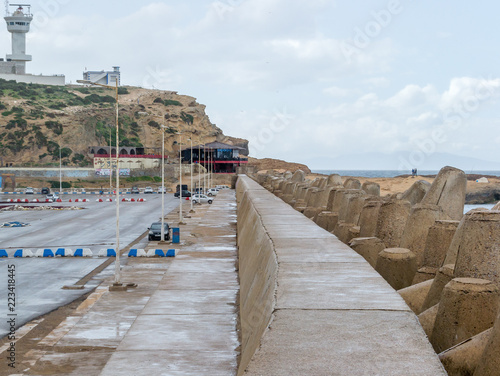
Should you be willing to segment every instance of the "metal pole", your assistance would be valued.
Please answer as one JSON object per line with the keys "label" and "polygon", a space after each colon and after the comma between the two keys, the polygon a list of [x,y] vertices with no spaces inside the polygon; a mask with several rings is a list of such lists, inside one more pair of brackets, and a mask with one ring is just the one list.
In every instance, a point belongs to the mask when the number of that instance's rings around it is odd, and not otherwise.
{"label": "metal pole", "polygon": [[182,212],[182,207],[183,199],[182,192],[183,194],[182,183],[182,158],[181,154],[182,148],[181,149],[182,141],[182,136],[181,138],[182,133],[179,133],[179,181],[180,185],[179,190],[180,206],[179,213],[179,224],[182,224],[183,219]]}
{"label": "metal pole", "polygon": [[[191,150],[190,148],[191,163],[190,167],[191,179],[191,191],[193,191],[192,194],[194,194],[193,185],[193,152],[192,141],[192,137],[190,138],[190,142]],[[191,196],[191,207],[190,211],[193,212],[193,201]]]}
{"label": "metal pole", "polygon": [[164,184],[164,130],[162,125],[162,162],[161,166],[162,170],[162,190],[161,197],[162,201],[161,220],[161,241],[165,241],[164,234],[164,188],[163,190]]}
{"label": "metal pole", "polygon": [[201,194],[202,194],[201,187],[201,167],[200,169],[201,163],[201,139],[199,139],[199,146],[198,163],[198,193]]}
{"label": "metal pole", "polygon": [[61,151],[61,147],[59,147],[60,161],[60,188],[59,195],[63,194],[62,193],[62,164]]}
{"label": "metal pole", "polygon": [[110,186],[109,195],[113,194],[112,193],[112,173],[113,169],[112,164],[112,127],[110,126],[110,132],[109,139],[110,137],[109,148],[110,166]]}
{"label": "metal pole", "polygon": [[119,174],[120,170],[119,169],[119,119],[118,94],[118,79],[116,79],[116,105],[115,103],[116,111],[116,251],[115,274],[115,284],[119,285],[121,280],[120,263],[120,254],[119,231]]}
{"label": "metal pole", "polygon": [[206,160],[206,145],[204,145],[204,156],[203,154],[204,162],[204,166],[206,171],[205,171],[204,175],[204,179],[203,188],[204,194],[207,194],[206,189],[206,182],[208,167]]}

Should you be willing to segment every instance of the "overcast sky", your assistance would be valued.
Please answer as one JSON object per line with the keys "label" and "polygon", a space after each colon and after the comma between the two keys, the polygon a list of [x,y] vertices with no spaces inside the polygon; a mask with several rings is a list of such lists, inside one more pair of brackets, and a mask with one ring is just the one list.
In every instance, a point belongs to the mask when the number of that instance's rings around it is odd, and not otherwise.
{"label": "overcast sky", "polygon": [[[378,153],[398,155],[400,167],[413,165],[424,170],[434,155],[445,153],[500,162],[500,106],[500,49],[498,45],[500,3],[490,0],[475,2],[460,0],[387,0],[383,1],[285,0],[154,1],[32,0],[31,5],[35,18],[26,51],[34,56],[27,69],[32,74],[65,74],[68,82],[80,79],[85,68],[92,70],[110,69],[114,64],[121,67],[123,84],[170,90],[195,97],[206,106],[208,115],[226,134],[250,140],[251,154],[257,157],[271,157],[309,164],[313,168],[335,169],[352,166],[336,165],[336,160],[346,161],[346,156],[367,153],[376,161]],[[6,30],[0,37],[2,56],[10,51],[10,36]],[[447,164],[455,162],[451,156]],[[357,168],[364,168],[362,160]]]}

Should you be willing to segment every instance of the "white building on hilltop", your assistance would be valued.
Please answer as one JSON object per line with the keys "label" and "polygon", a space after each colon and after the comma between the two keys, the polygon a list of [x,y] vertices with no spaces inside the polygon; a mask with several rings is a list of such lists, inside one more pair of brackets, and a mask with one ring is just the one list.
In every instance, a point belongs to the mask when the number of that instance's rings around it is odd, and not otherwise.
{"label": "white building on hilltop", "polygon": [[[0,78],[8,80],[15,80],[16,82],[33,83],[53,85],[65,85],[65,75],[58,75],[49,76],[26,74],[26,62],[32,61],[32,56],[26,54],[26,35],[30,30],[30,25],[33,19],[31,12],[31,5],[27,4],[10,4],[6,0],[6,15],[4,18],[7,25],[7,29],[12,35],[12,53],[6,56],[6,61],[0,58]],[[9,12],[9,7],[17,7],[13,13]]]}
{"label": "white building on hilltop", "polygon": [[85,71],[83,74],[83,79],[95,83],[114,86],[118,83],[118,87],[122,83],[120,82],[121,78],[120,67],[118,66],[114,66],[112,71]]}

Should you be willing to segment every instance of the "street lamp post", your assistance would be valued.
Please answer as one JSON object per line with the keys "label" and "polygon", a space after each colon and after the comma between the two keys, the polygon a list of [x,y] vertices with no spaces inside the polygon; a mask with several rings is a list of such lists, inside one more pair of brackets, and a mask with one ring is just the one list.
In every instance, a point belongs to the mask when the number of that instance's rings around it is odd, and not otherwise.
{"label": "street lamp post", "polygon": [[184,224],[183,222],[182,207],[183,201],[183,197],[182,192],[183,194],[182,183],[182,133],[178,133],[179,135],[179,197],[180,201],[179,212],[179,225]]}
{"label": "street lamp post", "polygon": [[62,164],[61,151],[61,147],[59,146],[60,165],[60,172],[59,176],[60,184],[60,188],[59,195],[63,194],[62,193]]}
{"label": "street lamp post", "polygon": [[[190,148],[191,146],[190,152],[191,162],[190,166],[191,184],[191,188],[192,194],[194,193],[193,186],[193,151],[192,142],[192,138],[193,137],[189,138],[190,142]],[[190,200],[191,207],[190,211],[191,213],[194,212],[193,207],[193,203],[192,196]]]}
{"label": "street lamp post", "polygon": [[109,159],[110,165],[109,163],[110,179],[110,189],[109,193],[111,196],[112,192],[112,173],[113,169],[112,162],[112,134],[111,127],[108,128],[110,128],[109,133],[110,131],[109,140]]}
{"label": "street lamp post", "polygon": [[201,139],[198,140],[199,144],[198,164],[198,193],[201,194],[202,194],[201,185],[201,148]]}
{"label": "street lamp post", "polygon": [[161,166],[162,172],[162,191],[161,196],[162,201],[161,220],[161,238],[160,242],[162,242],[165,240],[164,227],[164,175],[164,156],[165,158],[164,151],[164,128],[167,128],[163,125],[161,125],[162,131],[162,162]]}
{"label": "street lamp post", "polygon": [[99,86],[116,90],[115,91],[116,99],[115,103],[116,137],[116,210],[116,256],[114,278],[114,284],[109,287],[110,291],[123,291],[127,289],[127,287],[121,283],[120,258],[119,226],[119,195],[120,197],[119,188],[119,151],[119,118],[118,95],[118,78],[115,81],[115,86],[112,86],[98,83],[87,80],[77,80],[78,83]]}

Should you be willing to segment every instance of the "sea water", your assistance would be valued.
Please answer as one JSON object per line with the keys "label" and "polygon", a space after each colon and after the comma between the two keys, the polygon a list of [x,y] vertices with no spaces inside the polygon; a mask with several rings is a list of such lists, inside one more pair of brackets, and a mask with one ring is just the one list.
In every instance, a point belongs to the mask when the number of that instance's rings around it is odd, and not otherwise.
{"label": "sea water", "polygon": [[[324,174],[324,175],[337,174],[341,176],[365,177],[370,178],[390,178],[402,175],[411,175],[411,171],[397,170],[312,170],[313,173]],[[470,170],[472,171],[465,171],[466,174],[486,175],[495,176],[500,176],[500,171]],[[421,176],[425,175],[437,175],[439,171],[437,170],[418,170],[416,174]]]}

